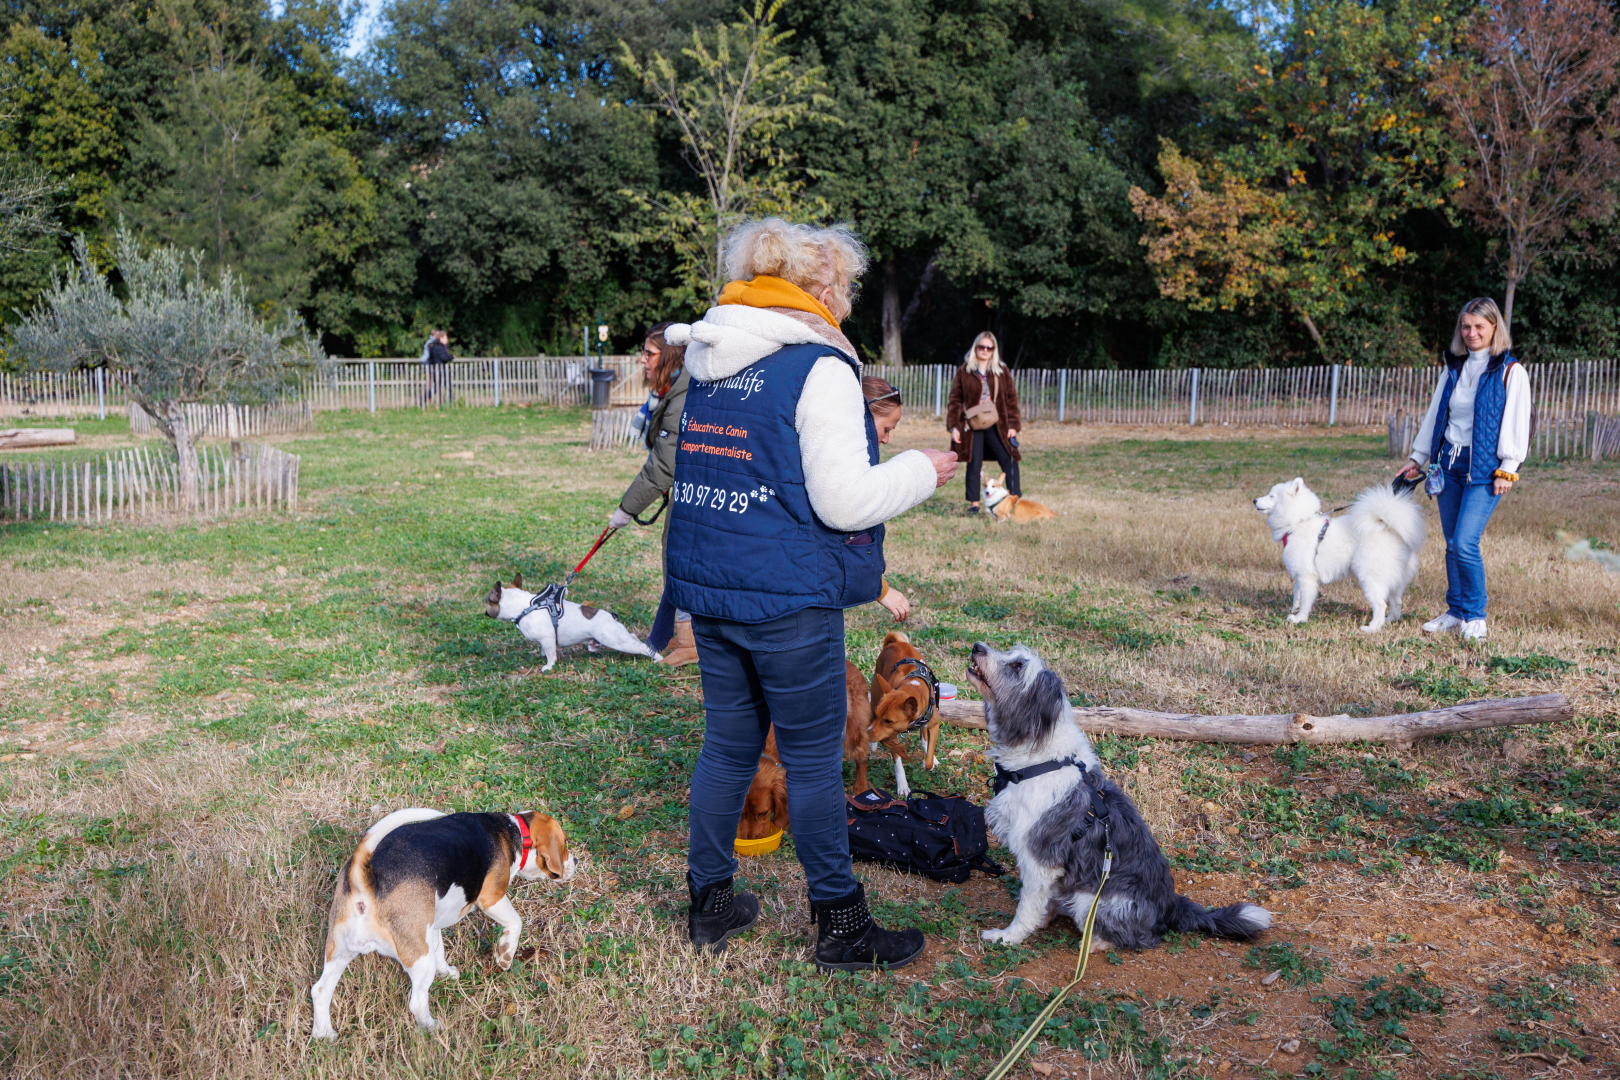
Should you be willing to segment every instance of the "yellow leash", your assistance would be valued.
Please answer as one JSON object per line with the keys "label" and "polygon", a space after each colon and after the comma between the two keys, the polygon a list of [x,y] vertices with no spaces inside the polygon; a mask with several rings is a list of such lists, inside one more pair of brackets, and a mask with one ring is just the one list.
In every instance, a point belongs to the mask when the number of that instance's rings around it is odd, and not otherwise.
{"label": "yellow leash", "polygon": [[1060,990],[1036,1017],[1005,1056],[987,1075],[985,1080],[1003,1080],[1026,1049],[1033,1043],[1048,1020],[1065,998],[1069,991],[1081,982],[1087,967],[1095,917],[1102,891],[1111,870],[1112,854],[1111,848],[1105,848],[1102,877],[1085,920],[1075,978]]}

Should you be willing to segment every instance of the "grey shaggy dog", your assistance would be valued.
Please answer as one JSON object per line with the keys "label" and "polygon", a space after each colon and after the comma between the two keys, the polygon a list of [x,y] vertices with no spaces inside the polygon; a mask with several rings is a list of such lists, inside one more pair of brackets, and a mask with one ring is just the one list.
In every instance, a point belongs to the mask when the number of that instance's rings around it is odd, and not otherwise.
{"label": "grey shaggy dog", "polygon": [[[1246,902],[1210,910],[1175,892],[1168,862],[1134,804],[1121,788],[1106,778],[1093,748],[1075,720],[1061,680],[1022,644],[1002,653],[980,642],[973,649],[966,676],[984,700],[993,758],[1000,768],[1014,773],[1046,762],[1070,759],[1083,764],[1054,769],[1009,784],[990,801],[986,819],[998,838],[1014,853],[1023,885],[1016,913],[1008,927],[982,931],[984,940],[1017,944],[1046,925],[1053,914],[1066,914],[1082,928],[1103,871],[1105,834],[1113,853],[1113,865],[1097,909],[1092,952],[1114,948],[1143,949],[1158,946],[1164,932],[1195,932],[1248,941],[1272,924],[1269,912]],[[1096,817],[1087,815],[1096,802]]]}

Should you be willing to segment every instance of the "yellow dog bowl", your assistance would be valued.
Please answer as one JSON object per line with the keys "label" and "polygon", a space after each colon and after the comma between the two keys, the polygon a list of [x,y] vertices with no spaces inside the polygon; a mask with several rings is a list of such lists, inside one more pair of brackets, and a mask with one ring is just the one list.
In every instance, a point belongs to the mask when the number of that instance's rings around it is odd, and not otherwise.
{"label": "yellow dog bowl", "polygon": [[779,829],[770,835],[760,839],[750,840],[739,838],[735,839],[734,844],[736,853],[741,856],[748,857],[765,855],[778,849],[780,845],[783,831]]}

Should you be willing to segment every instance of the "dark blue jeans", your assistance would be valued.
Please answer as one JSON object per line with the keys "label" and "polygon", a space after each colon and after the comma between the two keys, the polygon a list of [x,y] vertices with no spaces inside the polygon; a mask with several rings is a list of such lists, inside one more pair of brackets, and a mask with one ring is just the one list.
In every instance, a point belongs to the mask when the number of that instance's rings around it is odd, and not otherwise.
{"label": "dark blue jeans", "polygon": [[1449,613],[1464,622],[1486,618],[1487,597],[1484,568],[1480,547],[1481,536],[1501,497],[1494,494],[1492,481],[1481,484],[1469,484],[1470,450],[1459,448],[1454,458],[1450,444],[1443,444],[1439,463],[1445,477],[1445,487],[1437,497],[1437,506],[1446,543],[1447,601]]}
{"label": "dark blue jeans", "polygon": [[690,840],[688,866],[697,889],[732,876],[738,868],[733,846],[745,798],[754,777],[768,729],[774,722],[777,747],[787,775],[788,806],[794,846],[806,874],[811,901],[828,902],[847,896],[858,887],[851,868],[842,767],[846,714],[844,617],[841,610],[811,608],[762,624],[745,624],[693,615],[705,703],[706,735],[692,781],[689,808]]}

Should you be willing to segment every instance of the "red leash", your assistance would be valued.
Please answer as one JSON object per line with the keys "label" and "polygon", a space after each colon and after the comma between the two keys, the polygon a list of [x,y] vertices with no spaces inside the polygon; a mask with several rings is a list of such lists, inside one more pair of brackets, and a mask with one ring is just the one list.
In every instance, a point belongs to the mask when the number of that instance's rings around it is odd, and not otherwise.
{"label": "red leash", "polygon": [[587,564],[597,551],[618,529],[611,527],[606,528],[586,555],[566,578],[563,584],[565,590],[575,575]]}

